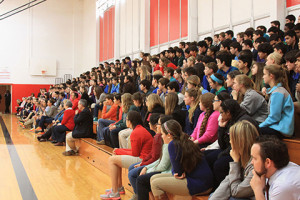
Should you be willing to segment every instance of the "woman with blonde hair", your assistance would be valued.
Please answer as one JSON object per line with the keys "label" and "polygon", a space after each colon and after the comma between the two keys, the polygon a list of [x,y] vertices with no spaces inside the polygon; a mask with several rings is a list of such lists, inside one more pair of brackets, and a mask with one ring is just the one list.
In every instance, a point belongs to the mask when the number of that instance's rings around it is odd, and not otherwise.
{"label": "woman with blonde hair", "polygon": [[145,65],[141,66],[139,69],[139,73],[140,79],[141,81],[146,79],[147,80],[151,81],[151,74],[148,69],[149,67]]}
{"label": "woman with blonde hair", "polygon": [[256,91],[253,88],[254,83],[252,81],[247,75],[237,75],[234,80],[234,82],[233,89],[237,92],[232,94],[233,99],[237,100],[237,98],[238,98],[236,94],[240,93],[244,96],[242,101],[240,104],[241,108],[245,109],[249,115],[250,116],[259,123],[261,123],[267,118],[268,114],[268,105],[264,97]]}
{"label": "woman with blonde hair", "polygon": [[276,52],[272,52],[274,53],[269,54],[267,58],[266,65],[277,64],[277,65],[281,65],[282,61],[281,63],[282,59],[282,55]]}
{"label": "woman with blonde hair", "polygon": [[215,96],[215,95],[211,93],[207,93],[200,96],[200,108],[203,112],[199,116],[197,124],[191,136],[191,140],[196,144],[197,144],[202,148],[203,148],[212,143],[216,141],[218,136],[217,134],[218,128],[218,123],[219,111],[214,111],[213,107],[213,103]]}
{"label": "woman with blonde hair", "polygon": [[145,118],[143,120],[144,127],[148,128],[149,130],[149,123],[150,117],[152,113],[159,113],[164,114],[165,111],[163,102],[159,96],[160,95],[154,94],[150,94],[146,99],[147,113],[146,111]]}
{"label": "woman with blonde hair", "polygon": [[193,67],[195,64],[196,59],[194,58],[196,57],[192,56],[188,58],[187,61],[187,67]]}
{"label": "woman with blonde hair", "polygon": [[212,195],[210,198],[211,200],[218,199],[218,200],[222,199],[227,200],[232,198],[229,197],[238,198],[243,198],[251,199],[254,197],[254,193],[250,185],[250,182],[253,176],[252,172],[253,168],[251,156],[251,148],[259,134],[255,126],[248,121],[244,120],[238,122],[231,127],[229,131],[231,147],[230,155],[234,161],[229,163],[230,165],[230,169],[229,173]]}
{"label": "woman with blonde hair", "polygon": [[208,91],[204,89],[201,85],[200,78],[196,75],[193,75],[189,76],[186,80],[187,84],[187,88],[189,89],[194,88],[200,91],[198,92],[200,93],[201,91],[201,94],[204,94],[208,92]]}
{"label": "woman with blonde hair", "polygon": [[182,127],[185,127],[185,111],[180,109],[180,107],[178,104],[179,99],[177,94],[175,92],[171,92],[166,95],[165,106],[165,115],[170,115],[172,116],[174,120],[178,121]]}

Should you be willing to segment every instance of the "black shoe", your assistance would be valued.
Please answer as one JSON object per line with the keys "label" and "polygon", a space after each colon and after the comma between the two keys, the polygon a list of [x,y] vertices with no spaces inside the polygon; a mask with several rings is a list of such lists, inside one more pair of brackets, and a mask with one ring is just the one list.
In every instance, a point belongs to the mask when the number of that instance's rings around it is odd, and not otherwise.
{"label": "black shoe", "polygon": [[54,140],[50,142],[53,144],[56,144],[58,142]]}

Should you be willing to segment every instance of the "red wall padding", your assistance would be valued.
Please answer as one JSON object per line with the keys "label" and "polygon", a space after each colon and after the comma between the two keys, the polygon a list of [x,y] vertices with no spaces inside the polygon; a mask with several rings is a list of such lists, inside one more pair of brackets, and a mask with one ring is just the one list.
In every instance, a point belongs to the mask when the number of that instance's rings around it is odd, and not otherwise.
{"label": "red wall padding", "polygon": [[104,31],[103,33],[104,27],[104,21],[103,17],[100,16],[99,22],[100,20],[100,25],[99,36],[100,34],[99,40],[100,44],[99,49],[99,60],[100,62],[104,60],[103,52],[104,42],[103,44],[104,35]]}
{"label": "red wall padding", "polygon": [[151,47],[154,46],[158,45],[158,0],[151,0],[150,3],[150,45]]}
{"label": "red wall padding", "polygon": [[289,7],[296,6],[294,5],[299,5],[300,4],[300,0],[287,0],[286,2],[286,6]]}
{"label": "red wall padding", "polygon": [[159,5],[159,42],[160,44],[168,42],[168,0],[160,0]]}
{"label": "red wall padding", "polygon": [[170,41],[175,40],[180,38],[180,0],[173,0],[171,1],[170,2],[170,36]]}
{"label": "red wall padding", "polygon": [[188,35],[188,0],[181,0],[181,37],[187,37]]}
{"label": "red wall padding", "polygon": [[31,95],[31,93],[34,93],[36,98],[38,94],[39,93],[41,88],[46,88],[48,92],[50,85],[44,85],[38,84],[40,85],[30,84],[12,84],[12,112],[14,113],[16,112],[15,108],[17,105],[17,99],[20,99],[22,102],[22,97],[27,97]]}

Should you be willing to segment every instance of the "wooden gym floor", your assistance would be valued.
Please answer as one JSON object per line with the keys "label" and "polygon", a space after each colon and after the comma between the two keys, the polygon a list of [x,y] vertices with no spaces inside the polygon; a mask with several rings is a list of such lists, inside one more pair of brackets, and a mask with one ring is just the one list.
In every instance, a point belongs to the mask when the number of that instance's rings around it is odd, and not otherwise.
{"label": "wooden gym floor", "polygon": [[[93,166],[79,156],[67,157],[63,156],[62,153],[66,147],[57,147],[49,142],[37,142],[35,134],[26,129],[21,128],[17,123],[17,118],[13,115],[3,115],[0,115],[0,161],[1,165],[0,176],[0,200],[17,200],[21,199],[28,200],[33,200],[37,199],[46,200],[54,200],[58,199],[87,200],[100,199],[99,195],[104,193],[105,189],[110,188],[111,184],[109,176]],[[126,190],[126,195],[122,195],[122,200],[130,199],[132,194]]]}

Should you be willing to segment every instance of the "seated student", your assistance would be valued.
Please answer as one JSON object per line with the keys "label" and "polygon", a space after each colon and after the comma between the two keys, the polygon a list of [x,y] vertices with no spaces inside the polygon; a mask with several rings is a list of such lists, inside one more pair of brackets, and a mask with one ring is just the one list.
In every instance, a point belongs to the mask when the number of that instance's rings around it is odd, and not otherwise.
{"label": "seated student", "polygon": [[182,67],[184,58],[184,53],[182,49],[178,48],[177,50],[176,48],[176,55],[178,58],[177,66],[178,68]]}
{"label": "seated student", "polygon": [[124,83],[122,91],[122,94],[127,93],[128,93],[132,94],[136,92],[134,81],[132,77],[127,75],[124,78]]}
{"label": "seated student", "polygon": [[269,105],[269,114],[266,120],[259,125],[261,134],[274,135],[278,136],[279,138],[286,137],[291,137],[294,132],[294,107],[293,103],[288,86],[286,75],[286,72],[278,65],[269,65],[264,67],[264,83],[271,85],[267,92],[270,96]]}
{"label": "seated student", "polygon": [[259,62],[265,62],[265,60],[260,58],[258,54],[258,47],[259,45],[264,43],[266,42],[266,38],[262,37],[260,37],[256,39],[253,44],[253,50],[252,50],[254,61]]}
{"label": "seated student", "polygon": [[152,94],[152,93],[151,89],[150,91],[151,83],[149,80],[145,79],[141,81],[140,84],[140,91],[143,95],[148,96],[151,94]]}
{"label": "seated student", "polygon": [[202,111],[201,112],[199,104],[200,100],[200,96],[201,96],[200,90],[199,90],[195,88],[190,88],[192,89],[188,89],[185,93],[184,100],[185,104],[188,108],[188,111],[186,117],[184,131],[186,134],[191,135],[191,134],[195,128],[199,117]]}
{"label": "seated student", "polygon": [[152,68],[152,72],[156,72],[154,71],[160,70],[159,63],[159,59],[156,57],[152,57],[150,60],[150,64]]}
{"label": "seated student", "polygon": [[122,184],[122,168],[129,168],[133,164],[142,161],[151,151],[152,144],[153,140],[152,135],[141,125],[143,124],[142,119],[139,113],[135,111],[130,111],[126,117],[126,123],[127,127],[133,129],[132,133],[130,137],[132,149],[114,149],[113,153],[114,155],[109,158],[109,162],[111,171],[111,175],[112,189],[108,189],[106,194],[100,196],[101,199],[120,199],[120,191],[124,191]]}
{"label": "seated student", "polygon": [[104,93],[106,94],[110,94],[111,92],[112,86],[112,82],[110,78],[106,78],[104,79],[106,84],[104,88]]}
{"label": "seated student", "polygon": [[140,80],[146,80],[144,79],[151,81],[151,73],[149,71],[149,66],[144,65],[140,67],[139,66],[139,70]]}
{"label": "seated student", "polygon": [[200,90],[201,93],[204,94],[208,92],[208,91],[201,86],[200,78],[199,77],[195,75],[192,75],[188,77],[186,81],[187,85],[187,89],[195,88]]}
{"label": "seated student", "polygon": [[228,175],[229,169],[229,164],[232,160],[229,154],[231,147],[229,140],[229,130],[232,125],[239,121],[246,120],[255,126],[259,130],[257,122],[250,117],[245,110],[242,109],[238,103],[238,102],[232,99],[228,99],[222,102],[219,111],[221,116],[221,120],[219,121],[218,136],[218,142],[220,149],[208,150],[205,151],[206,158],[214,174],[214,188],[218,187],[219,185],[224,179]]}
{"label": "seated student", "polygon": [[230,45],[233,41],[229,39],[226,39],[220,43],[220,51],[225,51],[229,53],[230,55]]}
{"label": "seated student", "polygon": [[160,97],[163,102],[165,102],[165,97],[167,93],[167,84],[170,82],[169,79],[166,78],[163,78],[159,79],[158,87],[160,88],[157,90],[157,93]]}
{"label": "seated student", "polygon": [[227,77],[227,74],[232,71],[237,70],[239,70],[235,67],[231,66],[231,60],[232,62],[231,55],[229,52],[222,50],[224,51],[219,51],[217,54],[216,59],[218,67],[218,69],[217,73],[221,74],[224,78],[226,81]]}
{"label": "seated student", "polygon": [[149,119],[151,115],[151,114],[155,113],[159,113],[163,114],[165,112],[164,105],[164,104],[160,98],[157,94],[150,94],[146,99],[146,101],[147,111],[143,120],[143,124],[145,128],[149,129]]}
{"label": "seated student", "polygon": [[[103,108],[103,100],[106,95],[103,91],[102,87],[101,87],[97,85],[97,86],[94,87],[94,93],[95,103],[93,117],[94,115],[93,121],[97,121],[98,119],[98,114],[99,110],[102,110]],[[87,100],[88,102],[90,101],[88,100]]]}
{"label": "seated student", "polygon": [[179,86],[177,81],[172,81],[167,84],[168,93],[173,92],[177,94],[178,96],[178,104],[179,106],[183,104],[184,96],[183,94],[179,92]]}
{"label": "seated student", "polygon": [[252,40],[244,40],[242,44],[242,50],[250,50],[254,47],[253,46]]}
{"label": "seated student", "polygon": [[72,91],[70,94],[70,99],[72,103],[73,107],[72,105],[72,109],[75,111],[78,110],[78,106],[79,98],[78,93]]}
{"label": "seated student", "polygon": [[157,94],[157,90],[159,89],[158,85],[159,79],[163,78],[163,76],[161,75],[153,75],[152,82],[152,87],[154,88],[152,92],[152,93]]}
{"label": "seated student", "polygon": [[55,116],[56,116],[57,112],[57,108],[54,105],[55,101],[52,97],[49,101],[48,99],[47,105],[49,109],[48,111],[45,111],[45,115],[41,116],[41,118],[38,122],[37,125],[38,123],[38,128],[35,129],[36,134],[37,133],[40,132],[44,132],[45,127],[45,123],[50,124]]}
{"label": "seated student", "polygon": [[241,51],[239,56],[238,59],[239,64],[238,65],[239,71],[243,74],[247,75],[250,79],[252,77],[251,68],[253,55],[251,51],[249,50],[244,50],[242,51]]}
{"label": "seated student", "polygon": [[230,45],[230,53],[234,56],[235,56],[234,60],[238,60],[238,58],[240,54],[240,53],[242,50],[242,46],[237,42],[232,42]]}
{"label": "seated student", "polygon": [[194,56],[190,56],[187,60],[187,66],[185,67],[192,67],[196,64],[195,63],[196,60]]}
{"label": "seated student", "polygon": [[278,54],[280,53],[272,52],[274,53],[269,54],[266,60],[266,65],[270,65],[274,64],[281,65],[282,61],[282,55]]}
{"label": "seated student", "polygon": [[234,85],[234,80],[236,76],[241,74],[241,72],[236,70],[234,71],[233,71],[229,73],[228,72],[227,79],[226,81],[225,81],[227,89],[230,94],[232,93],[233,83]]}
{"label": "seated student", "polygon": [[218,122],[219,112],[213,110],[213,101],[215,97],[215,95],[211,93],[207,93],[200,96],[200,103],[199,103],[201,111],[203,111],[200,115],[196,126],[192,134],[191,135],[191,139],[194,143],[199,145],[200,148],[203,148],[212,143],[216,141],[217,139]]}
{"label": "seated student", "polygon": [[187,83],[186,81],[189,76],[193,75],[197,75],[196,69],[192,67],[186,67],[188,68],[184,68],[183,71],[182,76],[184,80],[184,85],[181,92],[184,94],[187,89]]}
{"label": "seated student", "polygon": [[253,62],[251,70],[252,74],[252,80],[254,83],[254,89],[258,91],[262,91],[262,89],[265,85],[263,79],[263,71],[265,64],[263,63]]}
{"label": "seated student", "polygon": [[[287,147],[285,143],[275,138],[261,136],[253,145],[251,149],[252,163],[254,167],[253,173],[253,177],[250,183],[255,195],[255,198],[258,200],[270,199],[271,200],[279,200],[284,199],[295,200],[299,199],[300,193],[300,167],[296,164],[289,161],[289,156]],[[265,188],[269,188],[268,190]]]}
{"label": "seated student", "polygon": [[211,88],[211,93],[215,93],[213,94],[217,95],[221,92],[227,92],[226,88],[224,86],[224,79],[222,75],[218,73],[214,73],[213,76],[212,74],[208,80]]}
{"label": "seated student", "polygon": [[214,59],[215,59],[216,55],[216,54],[218,51],[218,47],[216,46],[212,46],[208,48],[206,55]]}
{"label": "seated student", "polygon": [[286,45],[282,42],[277,43],[274,47],[274,52],[279,53],[283,58],[285,54],[286,54],[287,50],[287,45]]}
{"label": "seated student", "polygon": [[267,118],[268,114],[268,105],[264,97],[256,91],[253,88],[253,83],[251,79],[247,76],[243,74],[244,75],[238,75],[235,77],[234,84],[233,88],[236,92],[232,94],[233,99],[237,100],[237,93],[241,93],[243,95],[243,99],[241,103],[240,104],[241,108],[245,109],[250,116],[259,123],[262,123]]}
{"label": "seated student", "polygon": [[296,59],[296,54],[299,52],[296,50],[292,50],[287,53],[284,58],[286,62],[287,69],[289,73],[288,76],[289,89],[290,89],[293,100],[294,101],[296,101],[295,94],[296,90],[296,86],[299,80],[299,74],[296,69],[296,63],[295,65]]}
{"label": "seated student", "polygon": [[[162,124],[171,119],[172,119],[171,116],[166,116],[162,114],[156,113],[155,113],[151,115],[149,125],[150,125],[150,129],[156,133],[154,136],[153,141],[152,147],[151,151],[146,158],[144,158],[142,162],[133,164],[129,167],[128,177],[132,187],[133,187],[134,191],[134,196],[130,199],[137,199],[137,192],[138,194],[137,188],[140,190],[144,188],[145,187],[140,187],[141,184],[137,184],[137,179],[139,176],[141,171],[144,167],[145,166],[151,165],[161,157],[162,148],[163,142],[162,137],[161,124]],[[150,190],[151,192],[150,186],[150,177],[148,181],[147,179],[146,185],[149,185],[147,193],[148,197],[145,197],[148,198],[149,196],[149,188]],[[139,195],[140,200],[141,199],[145,198],[144,196]]]}
{"label": "seated student", "polygon": [[297,35],[296,34],[294,30],[288,30],[284,35],[285,41],[288,46],[287,48],[287,52],[291,51],[292,50],[299,50],[298,41]]}
{"label": "seated student", "polygon": [[179,92],[181,92],[184,84],[184,79],[182,77],[182,73],[181,75],[182,71],[181,68],[177,68],[174,72],[174,76],[176,80],[177,84],[178,82],[179,88]]}
{"label": "seated student", "polygon": [[230,129],[230,140],[232,148],[230,155],[233,161],[229,163],[230,167],[229,173],[212,195],[209,200],[222,199],[228,199],[231,197],[241,199],[250,198],[254,198],[254,193],[250,185],[250,182],[253,176],[252,172],[253,168],[251,156],[251,148],[256,139],[259,135],[256,127],[247,121],[240,121],[233,125]]}
{"label": "seated student", "polygon": [[112,80],[112,86],[110,94],[111,92],[111,94],[114,93],[119,93],[119,89],[120,85],[118,82],[118,78],[117,77],[113,77]]}
{"label": "seated student", "polygon": [[151,177],[151,189],[153,194],[156,199],[167,199],[166,192],[171,194],[184,196],[200,194],[206,194],[210,192],[213,184],[213,176],[211,171],[208,165],[199,148],[193,142],[189,140],[189,136],[182,132],[180,124],[174,120],[169,120],[162,125],[162,130],[172,141],[168,144],[168,149],[172,166],[172,174],[157,174]]}
{"label": "seated student", "polygon": [[181,109],[181,108],[178,104],[178,96],[176,93],[172,92],[166,95],[166,100],[164,105],[165,109],[165,115],[171,115],[174,120],[178,121],[182,127],[185,127],[185,115],[186,117],[185,111]]}
{"label": "seated student", "polygon": [[267,59],[268,55],[272,53],[274,51],[272,46],[268,43],[263,43],[259,45],[257,50],[258,52],[258,56],[260,60],[260,61],[257,62],[265,62]]}
{"label": "seated student", "polygon": [[169,79],[170,83],[171,81],[175,81],[177,80],[173,77],[174,73],[174,69],[172,68],[166,67],[168,68],[164,68],[164,77],[168,79]]}
{"label": "seated student", "polygon": [[[61,123],[56,125],[52,130],[52,136],[51,134],[52,139],[54,142],[55,146],[63,146],[63,143],[65,140],[66,131],[72,131],[75,125],[74,122],[75,111],[72,109],[72,105],[71,101],[67,100],[64,106],[65,109],[63,113],[63,117]],[[85,101],[87,100],[83,100],[81,101]],[[43,137],[46,139],[48,138]],[[76,112],[78,112],[77,110]]]}
{"label": "seated student", "polygon": [[201,84],[202,84],[203,88],[209,91],[210,91],[211,88],[210,88],[209,84],[208,79],[210,76],[218,71],[218,67],[216,63],[214,62],[210,62],[205,65],[204,72],[205,75],[203,76],[203,80]]}

